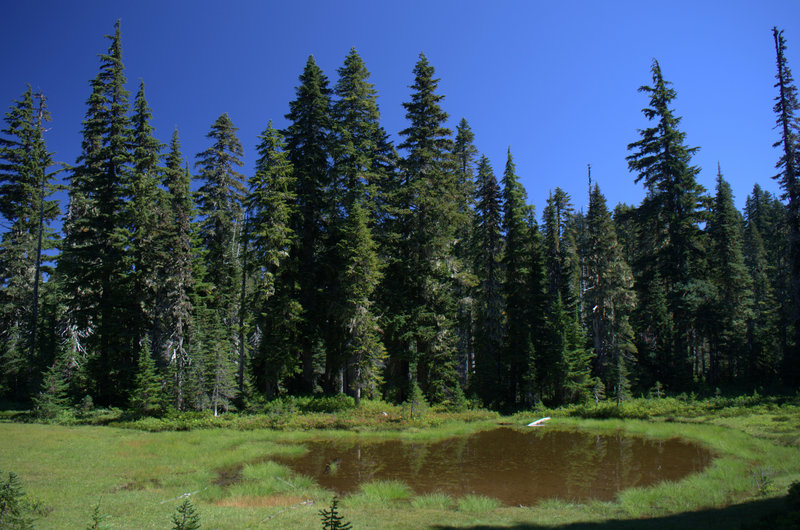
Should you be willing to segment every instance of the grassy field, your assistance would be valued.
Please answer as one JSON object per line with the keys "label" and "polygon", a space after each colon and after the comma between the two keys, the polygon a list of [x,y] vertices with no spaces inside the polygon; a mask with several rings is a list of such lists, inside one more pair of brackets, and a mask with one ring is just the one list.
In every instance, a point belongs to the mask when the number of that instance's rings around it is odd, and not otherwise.
{"label": "grassy field", "polygon": [[405,484],[389,481],[365,484],[359,492],[340,499],[339,512],[357,528],[502,527],[638,528],[642,526],[670,528],[706,527],[711,528],[761,527],[773,529],[797,523],[784,498],[789,484],[800,481],[800,406],[796,399],[781,402],[759,399],[740,401],[711,400],[686,402],[662,399],[633,401],[620,409],[597,407],[540,410],[505,418],[486,413],[438,414],[430,411],[420,418],[405,418],[401,409],[373,403],[358,411],[335,414],[300,415],[278,428],[261,429],[256,418],[199,419],[196,429],[175,431],[167,421],[157,425],[120,422],[115,426],[70,425],[0,422],[0,470],[17,472],[29,497],[43,501],[51,513],[35,521],[36,528],[86,528],[98,503],[109,528],[170,528],[172,515],[186,493],[199,511],[203,528],[320,528],[319,510],[329,507],[333,493],[319,488],[310,478],[295,475],[287,468],[269,460],[271,456],[304,450],[296,443],[319,436],[376,438],[435,439],[492,427],[498,423],[525,424],[540,413],[553,416],[548,429],[579,429],[600,432],[621,430],[652,438],[682,437],[707,446],[719,456],[704,472],[676,483],[664,483],[650,488],[626,490],[613,502],[570,503],[552,499],[528,508],[503,507],[493,499],[475,496],[453,498],[439,494],[415,496]]}

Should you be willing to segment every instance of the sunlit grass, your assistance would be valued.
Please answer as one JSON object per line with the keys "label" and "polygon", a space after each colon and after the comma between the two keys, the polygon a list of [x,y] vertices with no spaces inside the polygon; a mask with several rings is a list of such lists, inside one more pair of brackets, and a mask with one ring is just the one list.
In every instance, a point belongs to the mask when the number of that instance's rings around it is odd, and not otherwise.
{"label": "sunlit grass", "polygon": [[432,493],[415,497],[411,502],[411,506],[417,509],[432,509],[443,510],[451,508],[454,504],[453,499],[448,495],[440,493]]}
{"label": "sunlit grass", "polygon": [[[329,505],[333,492],[320,488],[311,478],[296,474],[270,458],[307,451],[301,443],[322,437],[344,440],[381,440],[432,441],[496,426],[498,420],[474,415],[469,422],[450,418],[438,424],[432,416],[425,423],[405,422],[404,429],[347,431],[340,429],[295,431],[212,429],[148,433],[131,429],[0,423],[0,470],[17,472],[30,496],[53,508],[52,514],[36,522],[36,528],[86,528],[97,502],[113,528],[166,528],[182,496],[189,494],[207,528],[279,527],[284,528],[319,528],[318,510]],[[655,415],[649,419],[585,419],[555,412],[546,429],[577,429],[594,432],[624,431],[631,434],[660,439],[679,436],[709,448],[717,457],[703,472],[676,482],[626,490],[613,502],[574,503],[549,499],[528,508],[502,507],[495,499],[473,496],[455,500],[442,494],[415,496],[405,484],[390,480],[365,484],[358,493],[343,498],[341,506],[348,519],[360,528],[420,528],[428,526],[477,526],[552,525],[654,517],[695,511],[784,494],[791,483],[800,480],[800,407],[783,405],[747,408],[713,409],[706,405],[693,405],[695,412],[682,418],[673,399],[670,403],[652,405],[667,410],[669,417]],[[519,426],[539,417],[540,410],[501,419]],[[382,415],[385,404],[374,402],[362,413],[367,420]],[[397,414],[397,409],[387,409],[387,415]]]}
{"label": "sunlit grass", "polygon": [[411,490],[409,487],[398,480],[374,480],[361,485],[360,492],[365,501],[383,503],[405,500],[411,497]]}
{"label": "sunlit grass", "polygon": [[479,495],[468,495],[457,500],[457,506],[460,511],[472,513],[485,513],[499,508],[502,504],[496,499]]}

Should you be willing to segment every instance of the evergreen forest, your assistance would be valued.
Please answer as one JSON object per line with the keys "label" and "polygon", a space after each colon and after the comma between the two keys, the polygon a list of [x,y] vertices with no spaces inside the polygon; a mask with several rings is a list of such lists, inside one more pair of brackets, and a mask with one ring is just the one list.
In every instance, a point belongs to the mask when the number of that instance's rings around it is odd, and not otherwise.
{"label": "evergreen forest", "polygon": [[0,138],[0,402],[31,407],[44,418],[66,407],[119,407],[149,416],[177,410],[243,411],[278,397],[347,394],[355,400],[379,398],[400,404],[416,396],[445,407],[481,406],[508,413],[541,404],[552,406],[657,393],[796,390],[800,384],[800,107],[782,30],[772,29],[776,61],[774,104],[775,176],[783,193],[774,195],[755,184],[739,212],[720,162],[714,191],[705,189],[695,180],[699,171],[673,106],[678,93],[654,59],[650,83],[639,88],[644,104],[640,131],[631,131],[627,160],[632,185],[645,188],[642,203],[609,205],[587,166],[588,208],[584,212],[557,186],[543,205],[530,206],[509,148],[506,160],[491,161],[475,149],[475,134],[464,117],[452,129],[433,65],[421,53],[411,75],[405,130],[385,131],[367,65],[353,48],[330,79],[310,56],[300,75],[283,131],[267,121],[257,140],[255,171],[243,174],[244,151],[234,123],[223,113],[209,126],[205,151],[183,154],[178,130],[157,138],[143,81],[129,93],[118,21],[86,98],[79,158],[56,162],[45,141],[49,118],[45,95],[28,87],[5,113]]}

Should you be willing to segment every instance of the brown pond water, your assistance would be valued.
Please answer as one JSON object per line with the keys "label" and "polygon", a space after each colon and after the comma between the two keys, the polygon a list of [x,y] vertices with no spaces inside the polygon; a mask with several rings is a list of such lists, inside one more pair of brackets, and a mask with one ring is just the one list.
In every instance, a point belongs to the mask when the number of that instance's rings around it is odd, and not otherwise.
{"label": "brown pond water", "polygon": [[398,480],[404,482],[417,494],[440,492],[456,497],[475,494],[496,498],[507,505],[530,505],[548,498],[558,498],[572,501],[611,500],[623,489],[654,484],[663,481],[675,481],[704,469],[712,459],[712,453],[698,446],[678,439],[655,440],[625,435],[621,433],[600,435],[581,432],[526,429],[500,428],[434,442],[369,441],[313,441],[303,443],[309,449],[305,455],[278,460],[298,473],[312,477],[322,486],[342,494],[356,491],[362,483],[374,480]]}

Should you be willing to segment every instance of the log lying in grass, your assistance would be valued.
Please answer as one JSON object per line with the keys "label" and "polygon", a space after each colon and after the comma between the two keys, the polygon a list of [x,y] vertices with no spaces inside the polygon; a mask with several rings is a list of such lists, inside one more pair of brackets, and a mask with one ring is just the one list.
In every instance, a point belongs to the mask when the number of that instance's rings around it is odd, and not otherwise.
{"label": "log lying in grass", "polygon": [[531,427],[537,427],[544,426],[545,422],[551,419],[550,417],[544,417],[540,419],[530,423],[526,426]]}

